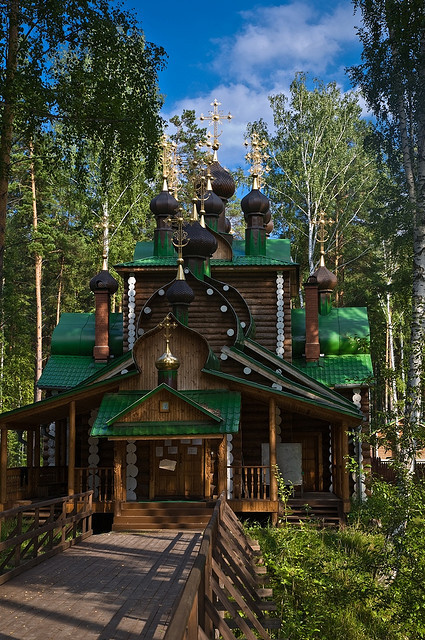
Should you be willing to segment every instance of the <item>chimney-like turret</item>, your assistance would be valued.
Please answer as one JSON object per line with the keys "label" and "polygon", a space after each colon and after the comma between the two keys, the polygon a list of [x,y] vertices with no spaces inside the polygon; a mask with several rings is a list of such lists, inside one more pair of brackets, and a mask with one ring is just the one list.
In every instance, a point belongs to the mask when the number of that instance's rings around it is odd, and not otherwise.
{"label": "chimney-like turret", "polygon": [[104,269],[90,280],[90,289],[94,292],[95,298],[95,345],[93,351],[93,356],[96,362],[105,363],[108,361],[110,353],[109,340],[109,327],[110,297],[118,290],[118,283],[105,267]]}

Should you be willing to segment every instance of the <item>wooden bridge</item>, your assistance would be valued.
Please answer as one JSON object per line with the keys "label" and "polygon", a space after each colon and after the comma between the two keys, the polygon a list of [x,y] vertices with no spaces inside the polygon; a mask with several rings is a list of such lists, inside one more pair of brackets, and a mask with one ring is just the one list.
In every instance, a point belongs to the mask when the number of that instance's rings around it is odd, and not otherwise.
{"label": "wooden bridge", "polygon": [[[232,629],[238,628],[248,640],[269,638],[267,629],[280,625],[280,621],[268,618],[266,613],[275,609],[270,590],[264,586],[265,568],[258,563],[259,551],[244,535],[241,525],[223,497],[219,500],[203,536],[200,532],[167,530],[125,533],[117,532],[92,536],[90,502],[92,494],[88,493],[45,502],[0,513],[2,536],[0,546],[0,598],[1,640],[47,640],[59,637],[90,640],[152,639],[181,640],[217,638],[235,639]],[[32,508],[33,520],[29,524],[28,517]]]}

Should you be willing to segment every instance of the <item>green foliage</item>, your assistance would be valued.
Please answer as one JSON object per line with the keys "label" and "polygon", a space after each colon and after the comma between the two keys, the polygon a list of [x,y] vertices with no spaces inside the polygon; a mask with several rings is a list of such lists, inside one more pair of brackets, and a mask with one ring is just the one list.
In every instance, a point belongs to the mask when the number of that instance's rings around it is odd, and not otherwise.
{"label": "green foliage", "polygon": [[[283,626],[280,638],[295,640],[398,640],[425,638],[425,615],[423,581],[425,566],[425,486],[422,482],[414,485],[409,496],[398,495],[398,489],[380,481],[373,485],[372,494],[365,504],[358,506],[350,517],[351,524],[342,529],[320,529],[308,525],[273,528],[250,527],[249,534],[259,540],[266,564],[271,571],[275,598],[279,605]],[[405,519],[407,511],[409,515],[406,526],[399,529]],[[400,535],[393,537],[398,530]]]}

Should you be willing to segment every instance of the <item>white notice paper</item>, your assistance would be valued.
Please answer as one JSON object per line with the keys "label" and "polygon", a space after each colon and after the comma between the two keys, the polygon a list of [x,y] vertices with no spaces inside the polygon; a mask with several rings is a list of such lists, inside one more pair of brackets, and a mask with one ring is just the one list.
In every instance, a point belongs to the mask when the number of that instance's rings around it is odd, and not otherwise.
{"label": "white notice paper", "polygon": [[157,446],[156,449],[156,457],[162,457],[163,455],[163,447]]}
{"label": "white notice paper", "polygon": [[162,459],[159,464],[159,468],[171,471],[175,471],[176,466],[177,462],[175,460],[163,459]]}
{"label": "white notice paper", "polygon": [[196,455],[197,453],[197,447],[188,447],[187,450],[188,455]]}

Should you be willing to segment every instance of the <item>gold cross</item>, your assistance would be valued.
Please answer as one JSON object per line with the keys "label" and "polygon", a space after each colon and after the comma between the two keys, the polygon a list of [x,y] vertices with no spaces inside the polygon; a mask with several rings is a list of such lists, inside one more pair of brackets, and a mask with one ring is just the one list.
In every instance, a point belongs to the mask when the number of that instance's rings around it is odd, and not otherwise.
{"label": "gold cross", "polygon": [[164,329],[164,336],[166,340],[167,345],[168,345],[172,334],[171,330],[177,328],[178,326],[177,322],[171,321],[170,313],[164,319],[162,322],[160,322],[158,326],[163,329]]}
{"label": "gold cross", "polygon": [[[254,179],[254,183],[258,178],[258,186],[254,186],[254,188],[261,188],[262,177],[266,171],[270,171],[266,163],[269,156],[264,150],[268,143],[264,140],[260,140],[257,132],[253,132],[251,136],[251,151],[248,152],[245,157],[247,161],[251,163],[250,172]],[[244,141],[247,148],[249,145],[248,141]]]}
{"label": "gold cross", "polygon": [[213,106],[213,110],[209,112],[211,114],[209,116],[205,116],[201,113],[200,120],[202,121],[206,120],[210,120],[213,125],[213,143],[210,142],[211,134],[207,134],[207,141],[206,145],[211,147],[215,152],[219,149],[220,145],[218,139],[223,132],[219,132],[218,127],[223,122],[222,118],[229,120],[231,120],[233,116],[229,112],[226,116],[217,108],[222,104],[215,98],[211,105]]}
{"label": "gold cross", "polygon": [[173,233],[173,246],[177,249],[178,253],[178,258],[177,262],[178,266],[177,275],[177,280],[184,280],[185,278],[183,269],[183,265],[184,261],[182,255],[182,251],[183,247],[189,243],[189,237],[187,232],[183,230],[183,224],[185,224],[185,221],[180,212],[178,216],[171,218],[172,217],[167,218],[166,222],[172,225],[177,225],[177,229]]}

